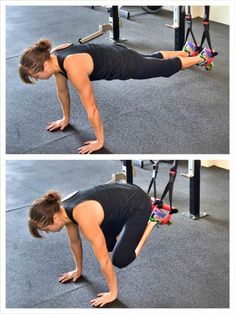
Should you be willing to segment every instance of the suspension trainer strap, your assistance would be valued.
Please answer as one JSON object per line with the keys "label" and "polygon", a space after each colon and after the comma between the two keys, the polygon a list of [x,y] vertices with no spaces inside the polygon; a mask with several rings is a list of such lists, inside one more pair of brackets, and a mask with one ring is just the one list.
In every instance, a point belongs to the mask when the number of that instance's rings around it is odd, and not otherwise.
{"label": "suspension trainer strap", "polygon": [[[148,190],[148,195],[150,191],[153,184],[154,186],[154,199],[151,216],[150,216],[149,220],[158,224],[170,224],[170,221],[172,214],[178,213],[178,209],[174,208],[172,208],[172,203],[173,187],[177,171],[178,163],[179,162],[175,160],[169,172],[169,181],[167,184],[160,200],[158,198],[157,200],[156,189],[156,179],[158,171],[159,164],[161,160],[156,161],[158,162],[154,162],[153,168],[152,177]],[[163,199],[166,195],[169,191],[169,201],[170,205],[165,204],[163,203]]]}
{"label": "suspension trainer strap", "polygon": [[205,6],[205,12],[203,20],[204,32],[203,31],[200,47],[203,47],[203,44],[206,39],[208,44],[210,50],[214,52],[213,53],[213,56],[216,56],[218,53],[216,51],[213,51],[209,32],[209,20],[210,6]]}
{"label": "suspension trainer strap", "polygon": [[195,44],[197,48],[198,44],[195,38],[192,28],[192,23],[191,8],[190,6],[186,7],[188,8],[186,14],[185,13],[185,18],[187,22],[187,24],[188,26],[186,35],[185,40],[185,44],[189,36],[190,33]]}
{"label": "suspension trainer strap", "polygon": [[156,200],[157,195],[156,188],[156,180],[158,172],[159,165],[160,161],[156,161],[158,162],[154,162],[152,174],[152,178],[149,185],[148,192],[147,191],[148,195],[150,191],[152,187],[153,184],[154,190],[154,199]]}
{"label": "suspension trainer strap", "polygon": [[205,40],[207,40],[208,44],[210,49],[212,50],[211,39],[210,41],[209,26],[209,18],[210,6],[205,6],[205,12],[203,20],[204,31],[202,35],[201,43],[201,47],[202,47]]}
{"label": "suspension trainer strap", "polygon": [[163,200],[168,192],[169,192],[169,203],[171,212],[170,213],[172,212],[172,204],[173,192],[173,188],[175,180],[177,173],[178,161],[175,160],[173,165],[170,169],[169,174],[169,180],[161,197],[160,202],[163,203]]}

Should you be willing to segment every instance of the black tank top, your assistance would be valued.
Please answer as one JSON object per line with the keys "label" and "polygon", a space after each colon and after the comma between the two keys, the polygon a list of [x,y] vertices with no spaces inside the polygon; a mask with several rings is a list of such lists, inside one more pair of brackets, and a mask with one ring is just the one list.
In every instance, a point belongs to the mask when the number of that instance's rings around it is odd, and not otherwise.
{"label": "black tank top", "polygon": [[63,200],[61,204],[64,208],[68,216],[73,222],[77,224],[73,217],[73,211],[75,207],[85,201],[92,200],[98,201],[101,205],[104,211],[104,220],[102,223],[103,225],[110,222],[121,221],[125,220],[129,217],[134,214],[138,211],[147,210],[148,207],[149,197],[141,188],[135,185],[115,183],[116,184],[107,184],[101,185],[85,190],[76,192],[64,200]]}
{"label": "black tank top", "polygon": [[92,57],[94,65],[94,69],[90,76],[91,81],[104,79],[109,80],[117,79],[124,80],[131,78],[135,70],[135,67],[133,55],[138,53],[125,47],[120,45],[91,44],[79,45],[72,44],[65,48],[60,49],[53,51],[53,54],[57,56],[58,63],[62,71],[61,74],[68,78],[66,71],[64,68],[64,61],[67,56],[70,55],[82,53],[88,53]]}

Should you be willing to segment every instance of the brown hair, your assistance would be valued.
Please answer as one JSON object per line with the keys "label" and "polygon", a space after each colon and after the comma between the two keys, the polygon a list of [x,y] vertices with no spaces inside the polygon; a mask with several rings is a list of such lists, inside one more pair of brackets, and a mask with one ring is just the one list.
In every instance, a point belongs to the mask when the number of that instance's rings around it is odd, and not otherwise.
{"label": "brown hair", "polygon": [[32,236],[38,238],[43,238],[43,235],[41,231],[40,233],[41,228],[53,224],[53,215],[58,212],[60,211],[60,206],[61,196],[58,192],[51,190],[44,195],[34,201],[31,206],[29,212],[28,224],[29,230]]}
{"label": "brown hair", "polygon": [[46,39],[41,39],[37,42],[31,47],[26,48],[20,58],[19,70],[19,74],[21,79],[24,83],[31,84],[35,82],[32,78],[31,75],[40,72],[44,70],[44,62],[50,59],[50,53],[52,46],[52,44],[50,40]]}

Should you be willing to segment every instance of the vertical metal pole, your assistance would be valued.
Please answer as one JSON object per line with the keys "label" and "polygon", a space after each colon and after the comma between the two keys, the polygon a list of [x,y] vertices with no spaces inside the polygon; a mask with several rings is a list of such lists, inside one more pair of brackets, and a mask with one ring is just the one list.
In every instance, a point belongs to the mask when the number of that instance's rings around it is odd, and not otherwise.
{"label": "vertical metal pole", "polygon": [[123,163],[124,168],[125,166],[126,176],[126,182],[132,184],[133,184],[133,170],[132,161],[130,160],[124,160]]}
{"label": "vertical metal pole", "polygon": [[204,212],[201,215],[200,210],[200,175],[201,161],[199,160],[192,160],[194,161],[189,161],[188,174],[189,175],[184,175],[189,178],[190,182],[189,187],[189,213],[182,213],[182,215],[194,220],[207,216],[208,214]]}
{"label": "vertical metal pole", "polygon": [[182,50],[184,44],[185,36],[185,6],[179,6],[179,10],[178,14],[179,14],[178,18],[179,20],[179,24],[178,22],[179,27],[175,29],[175,51]]}
{"label": "vertical metal pole", "polygon": [[199,160],[194,160],[194,176],[190,178],[190,198],[189,202],[190,208],[190,215],[194,216],[196,218],[200,216],[200,171],[201,161]]}
{"label": "vertical metal pole", "polygon": [[113,40],[118,42],[120,38],[119,20],[119,17],[118,6],[112,6],[110,9],[110,18],[112,19],[113,29]]}

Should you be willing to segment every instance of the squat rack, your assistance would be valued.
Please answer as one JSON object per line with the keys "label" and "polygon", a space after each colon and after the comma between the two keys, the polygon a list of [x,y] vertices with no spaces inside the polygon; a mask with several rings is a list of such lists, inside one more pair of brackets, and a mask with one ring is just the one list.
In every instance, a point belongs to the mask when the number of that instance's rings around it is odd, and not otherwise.
{"label": "squat rack", "polygon": [[[203,19],[203,23],[204,29],[201,40],[200,44],[197,43],[192,29],[192,21],[191,10],[190,6],[174,6],[173,13],[173,24],[171,25],[167,24],[167,26],[175,30],[175,35],[174,50],[182,50],[183,47],[189,35],[191,35],[194,42],[200,51],[203,45],[204,41],[207,40],[209,48],[213,51],[212,57],[216,56],[218,53],[212,49],[211,41],[209,31],[209,20],[210,6],[205,6],[205,11]],[[120,38],[120,27],[122,27],[122,21],[119,16],[122,12],[118,6],[112,6],[108,8],[109,14],[109,22],[105,24],[99,25],[99,30],[87,36],[78,39],[79,43],[84,44],[96,38],[101,36],[109,30],[110,38],[116,43],[126,40]],[[187,21],[187,27],[188,25],[186,36],[185,35],[185,21]],[[156,8],[162,8],[160,7],[153,7]],[[94,6],[91,7],[94,8]]]}
{"label": "squat rack", "polygon": [[[193,220],[196,220],[208,216],[208,214],[204,212],[201,212],[200,207],[200,182],[201,178],[200,174],[201,166],[201,160],[188,160],[188,174],[181,173],[181,175],[189,179],[189,212],[183,212],[182,215]],[[135,174],[135,170],[132,160],[123,160],[122,173],[120,174],[113,175],[113,182],[117,181],[122,180],[128,183],[133,184],[133,177]],[[172,203],[172,200],[169,202]],[[154,180],[153,182],[152,184],[154,184]]]}
{"label": "squat rack", "polygon": [[[109,22],[105,24],[99,25],[99,30],[87,36],[78,39],[80,44],[84,44],[89,42],[101,36],[108,31],[110,33],[110,37],[114,43],[120,42],[126,40],[120,38],[120,27],[122,27],[122,21],[119,16],[120,10],[118,6],[111,6],[108,11],[109,11]],[[173,26],[167,25],[175,29],[175,50],[181,50],[183,46],[184,42],[185,32],[185,12],[182,6],[175,6],[173,13]],[[94,6],[91,7],[94,8]]]}
{"label": "squat rack", "polygon": [[182,175],[189,179],[189,211],[188,213],[184,212],[181,214],[184,216],[191,219],[195,220],[208,216],[208,214],[204,212],[202,214],[200,211],[200,177],[201,161],[199,160],[189,160],[188,163],[188,173],[186,174],[180,174]]}
{"label": "squat rack", "polygon": [[[120,32],[121,20],[119,17],[119,7],[117,6],[111,6],[109,9],[109,22],[105,24],[99,25],[99,30],[89,35],[82,38],[79,38],[78,40],[80,44],[84,44],[101,36],[108,31],[109,31],[110,35],[110,38],[115,42],[120,42]],[[94,7],[95,6],[91,7],[94,8]]]}

